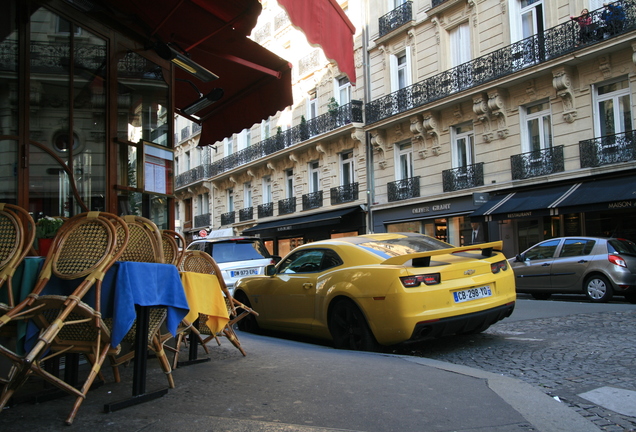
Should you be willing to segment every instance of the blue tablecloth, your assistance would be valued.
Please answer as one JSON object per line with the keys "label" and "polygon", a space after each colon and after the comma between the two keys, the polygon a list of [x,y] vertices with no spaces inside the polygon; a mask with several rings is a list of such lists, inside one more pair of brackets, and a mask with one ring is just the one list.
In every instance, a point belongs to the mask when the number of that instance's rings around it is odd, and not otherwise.
{"label": "blue tablecloth", "polygon": [[[114,347],[118,345],[131,328],[136,318],[135,305],[146,306],[167,307],[167,328],[175,337],[177,327],[189,311],[188,304],[178,270],[174,265],[168,264],[146,263],[122,261],[114,264],[105,275],[102,285],[101,301],[102,317],[107,318],[113,318],[113,325],[110,344]],[[84,279],[72,280],[62,280],[53,276],[40,295],[69,295],[79,284]],[[25,346],[27,350],[35,342],[37,335],[37,329],[31,323],[27,332],[27,340]],[[92,290],[81,300],[92,307],[95,303],[94,290]]]}

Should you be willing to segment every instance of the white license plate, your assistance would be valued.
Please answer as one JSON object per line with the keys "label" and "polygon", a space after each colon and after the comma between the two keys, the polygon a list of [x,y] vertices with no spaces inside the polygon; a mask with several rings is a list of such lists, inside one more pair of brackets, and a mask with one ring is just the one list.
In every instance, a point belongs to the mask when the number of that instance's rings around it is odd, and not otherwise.
{"label": "white license plate", "polygon": [[246,268],[248,269],[243,269],[232,271],[231,272],[231,277],[242,277],[246,276],[257,275],[258,273],[258,268]]}
{"label": "white license plate", "polygon": [[453,292],[454,301],[457,303],[469,301],[487,297],[492,296],[492,292],[490,286],[484,286]]}

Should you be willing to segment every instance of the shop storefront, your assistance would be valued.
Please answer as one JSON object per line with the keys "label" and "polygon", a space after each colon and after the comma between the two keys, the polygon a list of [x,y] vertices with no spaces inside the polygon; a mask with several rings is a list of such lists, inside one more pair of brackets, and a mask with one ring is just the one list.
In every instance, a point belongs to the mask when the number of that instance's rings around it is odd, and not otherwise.
{"label": "shop storefront", "polygon": [[488,194],[476,193],[470,196],[445,200],[434,201],[386,209],[377,209],[373,211],[374,228],[375,232],[418,232],[428,235],[457,246],[461,246],[476,243],[480,243],[491,240],[489,233],[489,224],[482,223],[483,219],[475,221],[469,217],[479,206],[488,201]]}
{"label": "shop storefront", "polygon": [[243,230],[242,235],[253,235],[263,238],[269,250],[276,255],[283,256],[298,246],[315,241],[340,237],[357,235],[366,233],[365,215],[360,206],[346,208],[291,218],[279,218],[271,221],[259,223],[253,227]]}

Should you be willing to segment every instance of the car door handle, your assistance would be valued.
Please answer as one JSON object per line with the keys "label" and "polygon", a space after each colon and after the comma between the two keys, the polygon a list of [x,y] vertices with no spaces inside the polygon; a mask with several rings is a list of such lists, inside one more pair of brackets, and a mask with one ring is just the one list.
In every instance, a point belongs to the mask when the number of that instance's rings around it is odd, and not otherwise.
{"label": "car door handle", "polygon": [[545,266],[550,266],[550,263],[543,263],[542,266],[547,267]]}
{"label": "car door handle", "polygon": [[302,285],[304,289],[309,289],[313,288],[313,283],[303,283],[303,285]]}
{"label": "car door handle", "polygon": [[576,263],[586,263],[589,261],[585,260],[580,260]]}

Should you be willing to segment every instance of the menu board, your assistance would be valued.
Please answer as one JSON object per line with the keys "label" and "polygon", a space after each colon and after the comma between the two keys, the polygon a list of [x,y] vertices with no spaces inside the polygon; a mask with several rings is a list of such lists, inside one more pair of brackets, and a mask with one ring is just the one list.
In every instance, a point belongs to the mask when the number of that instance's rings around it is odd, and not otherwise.
{"label": "menu board", "polygon": [[172,180],[173,158],[174,156],[172,151],[146,144],[144,146],[144,191],[165,194],[171,194],[173,189]]}

